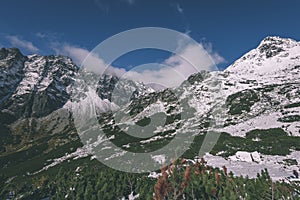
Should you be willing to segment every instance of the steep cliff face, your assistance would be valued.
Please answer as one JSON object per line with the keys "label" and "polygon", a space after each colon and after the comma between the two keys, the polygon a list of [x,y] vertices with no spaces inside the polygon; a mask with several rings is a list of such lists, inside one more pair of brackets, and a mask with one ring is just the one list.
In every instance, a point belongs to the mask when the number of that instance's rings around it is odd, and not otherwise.
{"label": "steep cliff face", "polygon": [[21,117],[40,117],[45,116],[62,107],[66,103],[69,98],[69,93],[68,88],[71,84],[74,76],[78,69],[76,65],[68,58],[60,56],[41,56],[37,55],[27,56],[23,56],[17,49],[2,49],[1,52],[0,84],[2,88],[0,97],[2,113],[6,111],[12,114],[17,119]]}

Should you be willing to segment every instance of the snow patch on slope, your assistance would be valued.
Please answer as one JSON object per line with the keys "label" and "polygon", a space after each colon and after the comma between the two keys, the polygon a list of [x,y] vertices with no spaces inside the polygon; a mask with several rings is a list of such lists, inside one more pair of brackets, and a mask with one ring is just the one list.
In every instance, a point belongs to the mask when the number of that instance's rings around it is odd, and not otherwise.
{"label": "snow patch on slope", "polygon": [[[257,152],[238,152],[233,156],[231,156],[227,159],[220,156],[215,156],[207,153],[204,157],[205,161],[206,160],[208,165],[221,168],[223,166],[225,166],[237,176],[244,175],[242,176],[247,176],[247,175],[251,178],[255,178],[258,172],[259,174],[263,169],[268,169],[268,171],[273,180],[284,180],[284,178],[288,177],[292,174],[293,170],[298,170],[300,167],[300,151],[293,151],[292,153],[286,156],[270,155],[264,155]],[[286,165],[284,161],[288,159],[296,160],[298,164],[294,165]]]}

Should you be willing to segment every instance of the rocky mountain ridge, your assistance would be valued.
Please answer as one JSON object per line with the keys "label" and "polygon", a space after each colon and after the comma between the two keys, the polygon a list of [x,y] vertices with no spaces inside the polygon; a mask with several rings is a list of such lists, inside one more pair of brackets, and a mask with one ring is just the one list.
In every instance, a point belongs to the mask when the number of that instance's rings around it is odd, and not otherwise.
{"label": "rocky mountain ridge", "polygon": [[[184,154],[192,158],[197,155],[205,134],[209,131],[216,131],[221,133],[220,140],[211,152],[216,156],[222,156],[229,159],[240,151],[257,152],[262,155],[295,155],[290,152],[300,151],[300,147],[297,143],[300,133],[300,74],[300,43],[294,40],[275,37],[266,37],[257,48],[248,52],[225,70],[218,72],[202,72],[193,75],[179,87],[174,89],[178,95],[174,95],[171,88],[161,91],[154,91],[140,84],[129,81],[121,81],[116,77],[105,75],[97,81],[97,86],[94,92],[85,89],[79,88],[82,93],[83,106],[89,108],[91,101],[97,107],[99,122],[103,130],[120,149],[113,149],[109,152],[117,158],[126,150],[141,152],[150,151],[167,143],[180,131],[196,136],[192,144],[197,150]],[[0,117],[1,121],[0,127],[4,134],[1,140],[4,155],[22,149],[27,149],[31,146],[38,143],[38,139],[45,137],[53,136],[50,151],[70,142],[78,140],[70,112],[75,105],[70,98],[73,89],[72,84],[80,79],[80,70],[69,58],[61,56],[23,56],[18,49],[0,49]],[[116,102],[115,108],[127,114],[116,119],[115,113],[106,113],[112,106],[111,99],[112,91],[118,82],[125,93],[129,91],[136,91],[128,103],[122,107],[118,107]],[[155,133],[152,137],[143,137],[136,139],[124,137],[126,130],[135,131],[135,125],[143,127],[162,114],[165,122],[151,130]],[[222,112],[221,121],[222,126],[212,126],[214,114],[219,108]],[[279,162],[277,166],[291,170],[300,167],[296,157],[297,162],[287,167]],[[182,118],[182,111],[187,107],[189,111],[187,117]],[[101,152],[105,155],[108,151],[108,147]]]}

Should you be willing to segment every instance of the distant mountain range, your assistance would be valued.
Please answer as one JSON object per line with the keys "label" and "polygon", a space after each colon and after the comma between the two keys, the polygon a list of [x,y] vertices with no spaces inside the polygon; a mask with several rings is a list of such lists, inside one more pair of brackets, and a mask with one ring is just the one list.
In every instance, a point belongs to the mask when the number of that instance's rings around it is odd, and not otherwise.
{"label": "distant mountain range", "polygon": [[[155,90],[140,83],[128,80],[120,81],[118,77],[103,74],[97,82],[95,95],[85,88],[79,88],[83,99],[91,99],[95,104],[97,111],[99,123],[103,130],[120,149],[112,149],[106,148],[97,153],[103,156],[112,154],[116,160],[121,156],[126,156],[121,151],[148,152],[161,147],[170,142],[180,130],[195,136],[190,148],[182,157],[193,160],[198,154],[205,135],[211,130],[220,133],[220,138],[210,153],[205,155],[209,164],[219,167],[225,164],[236,174],[255,176],[260,169],[268,168],[273,179],[284,179],[294,170],[299,170],[300,164],[300,42],[289,39],[274,37],[267,37],[254,49],[247,53],[223,71],[208,72],[204,71],[193,75],[175,89],[180,96],[174,97],[171,89]],[[58,165],[70,159],[78,157],[85,157],[89,155],[86,150],[88,145],[82,145],[75,128],[71,110],[78,105],[72,100],[73,84],[79,81],[81,70],[73,63],[71,59],[63,56],[45,56],[35,55],[25,56],[16,48],[7,49],[0,49],[0,173],[7,179],[17,176],[36,173]],[[134,125],[146,126],[150,118],[163,114],[166,120],[162,125],[151,130],[155,132],[155,136],[147,138],[136,138],[124,136],[125,131],[133,131]],[[117,84],[126,91],[133,91],[133,95],[128,103],[118,108],[118,102],[112,102],[112,92]],[[217,103],[223,109],[222,126],[210,126]],[[112,106],[117,109],[129,114],[116,120],[114,113],[109,112]],[[183,104],[191,110],[188,117],[182,118]],[[122,101],[122,94],[115,97],[116,101]],[[82,106],[90,106],[88,101],[83,101]],[[65,151],[72,155],[66,157]],[[152,155],[154,161],[157,155]],[[103,145],[109,147],[108,143]],[[242,165],[243,169],[237,167]]]}

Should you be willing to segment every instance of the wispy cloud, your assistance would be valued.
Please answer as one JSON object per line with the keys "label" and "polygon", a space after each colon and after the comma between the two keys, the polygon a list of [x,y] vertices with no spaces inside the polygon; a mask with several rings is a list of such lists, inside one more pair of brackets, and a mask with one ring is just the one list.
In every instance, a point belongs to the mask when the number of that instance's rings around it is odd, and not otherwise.
{"label": "wispy cloud", "polygon": [[177,2],[172,2],[171,4],[170,2],[170,7],[174,9],[179,15],[184,16],[184,10],[181,5]]}
{"label": "wispy cloud", "polygon": [[177,3],[175,4],[177,11],[181,14],[185,13],[184,12],[183,8],[181,7],[179,3]]}
{"label": "wispy cloud", "polygon": [[31,52],[34,53],[39,52],[38,46],[37,48],[32,42],[31,42],[20,38],[20,37],[12,35],[10,35],[6,36],[6,37],[11,44],[12,46],[17,47],[22,49],[26,49],[26,50]]}
{"label": "wispy cloud", "polygon": [[46,33],[38,32],[34,35],[38,37],[38,38],[42,38],[42,39],[47,37],[47,34]]}
{"label": "wispy cloud", "polygon": [[59,33],[51,31],[43,31],[41,32],[37,32],[34,34],[37,38],[41,39],[45,39],[50,42],[56,41],[61,37],[64,35],[61,33]]}
{"label": "wispy cloud", "polygon": [[183,7],[177,2],[172,2],[171,4],[170,2],[170,7],[174,10],[175,10],[178,15],[180,18],[180,23],[182,23],[184,27],[184,31],[187,35],[188,34],[191,32],[189,22],[186,17],[185,15],[185,11]]}
{"label": "wispy cloud", "polygon": [[207,42],[203,42],[200,44],[202,44],[204,49],[207,51],[210,56],[214,61],[217,64],[226,63],[227,61],[221,56],[216,52],[214,52],[212,43]]}

